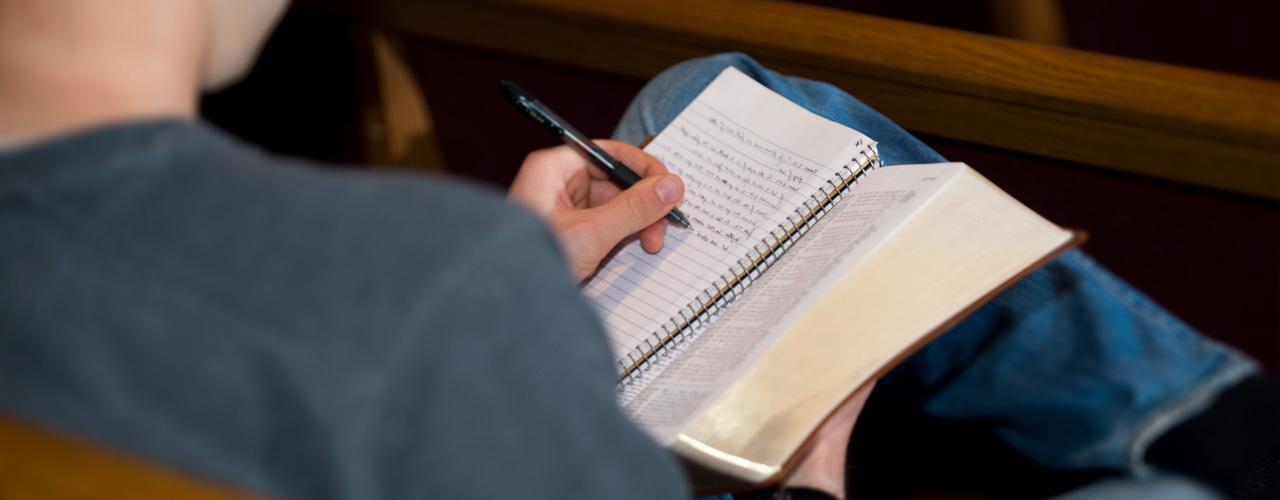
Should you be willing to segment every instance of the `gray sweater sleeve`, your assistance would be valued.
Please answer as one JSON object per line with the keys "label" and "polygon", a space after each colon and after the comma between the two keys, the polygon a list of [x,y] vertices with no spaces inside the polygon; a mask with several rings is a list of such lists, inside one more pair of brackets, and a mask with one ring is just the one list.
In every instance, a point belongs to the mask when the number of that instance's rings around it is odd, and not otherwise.
{"label": "gray sweater sleeve", "polygon": [[[398,373],[388,377],[386,415],[378,417],[368,450],[382,450],[378,469],[397,480],[383,483],[395,489],[387,498],[405,497],[422,487],[419,471],[434,471],[444,479],[438,492],[470,499],[480,493],[495,498],[678,498],[684,494],[671,460],[643,437],[616,409],[612,369],[599,327],[574,286],[568,284],[555,252],[529,250],[552,245],[546,230],[526,223],[494,235],[489,258],[473,260],[468,268],[460,268],[451,295],[435,303],[440,317],[454,320],[420,329],[424,333],[407,340],[405,352],[417,353],[415,357],[399,356],[389,366]],[[439,431],[413,432],[427,428]]]}
{"label": "gray sweater sleeve", "polygon": [[600,324],[571,281],[549,231],[533,217],[483,190],[449,180],[380,176],[316,168],[263,155],[198,125],[161,122],[97,131],[0,157],[0,307],[0,410],[196,474],[268,495],[301,498],[674,498],[688,495],[674,461],[631,424],[615,405],[610,357]]}

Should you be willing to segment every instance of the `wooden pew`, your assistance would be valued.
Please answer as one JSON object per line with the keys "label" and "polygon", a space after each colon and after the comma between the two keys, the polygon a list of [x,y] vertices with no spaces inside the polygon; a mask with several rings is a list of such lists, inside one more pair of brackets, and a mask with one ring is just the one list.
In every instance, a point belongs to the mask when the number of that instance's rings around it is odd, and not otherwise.
{"label": "wooden pew", "polygon": [[84,440],[57,433],[8,416],[0,415],[0,500],[100,500],[126,498],[142,500],[218,500],[252,498],[264,498],[208,483],[162,466],[121,453]]}
{"label": "wooden pew", "polygon": [[302,7],[355,18],[390,37],[425,37],[644,79],[681,60],[723,51],[744,51],[782,72],[828,81],[846,89],[912,131],[1271,199],[1280,199],[1280,83],[1104,55],[881,18],[808,5],[752,0],[626,0],[603,2],[591,0],[371,1],[309,0]]}

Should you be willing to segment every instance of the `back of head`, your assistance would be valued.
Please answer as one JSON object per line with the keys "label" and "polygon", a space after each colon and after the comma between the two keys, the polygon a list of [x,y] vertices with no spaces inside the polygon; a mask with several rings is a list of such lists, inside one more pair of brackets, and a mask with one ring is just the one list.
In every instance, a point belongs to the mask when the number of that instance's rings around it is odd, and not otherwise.
{"label": "back of head", "polygon": [[92,126],[160,116],[194,118],[199,92],[231,84],[246,73],[288,0],[43,0],[0,0],[0,110],[0,141],[15,142],[34,140]]}

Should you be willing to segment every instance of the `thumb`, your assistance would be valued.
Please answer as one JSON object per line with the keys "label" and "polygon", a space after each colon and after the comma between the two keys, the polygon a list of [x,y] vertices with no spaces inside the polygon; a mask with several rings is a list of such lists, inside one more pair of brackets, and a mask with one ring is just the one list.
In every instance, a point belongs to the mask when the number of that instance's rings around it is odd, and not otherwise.
{"label": "thumb", "polygon": [[683,200],[684,186],[678,176],[669,173],[646,178],[620,193],[609,201],[591,210],[596,213],[592,214],[597,221],[597,235],[605,248],[611,248],[618,243],[660,220]]}

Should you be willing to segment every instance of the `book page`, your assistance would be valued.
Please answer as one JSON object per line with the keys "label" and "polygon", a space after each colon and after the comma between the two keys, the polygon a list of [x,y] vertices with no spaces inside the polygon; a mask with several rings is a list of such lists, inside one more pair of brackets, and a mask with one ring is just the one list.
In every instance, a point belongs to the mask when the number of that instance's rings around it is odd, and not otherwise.
{"label": "book page", "polygon": [[862,134],[820,117],[779,96],[732,67],[726,69],[644,149],[685,181],[686,197],[680,208],[691,221],[692,229],[668,227],[663,251],[651,256],[636,241],[623,246],[584,288],[584,292],[603,319],[617,361],[656,339],[655,334],[719,278],[729,275],[771,231],[775,231],[807,201],[839,176],[835,172],[875,143]]}
{"label": "book page", "polygon": [[677,347],[680,353],[667,357],[624,390],[620,402],[628,414],[660,442],[668,444],[694,415],[757,359],[815,302],[849,269],[885,241],[962,170],[954,165],[936,164],[881,168],[871,173],[825,217],[805,235],[770,269],[693,340]]}
{"label": "book page", "polygon": [[957,172],[885,240],[850,267],[838,262],[805,292],[810,295],[790,311],[796,319],[784,318],[785,331],[755,360],[681,429],[671,448],[688,460],[751,483],[777,476],[826,417],[856,390],[914,352],[1018,279],[1077,243],[1075,235],[1049,222],[961,163],[933,166],[895,166],[875,171],[868,180],[894,173],[912,173],[928,167],[949,168]]}

